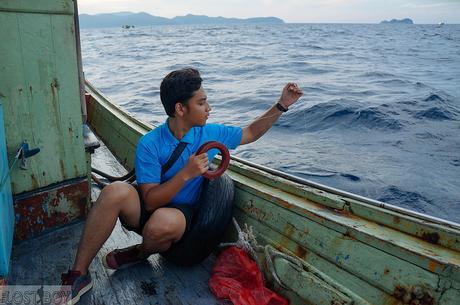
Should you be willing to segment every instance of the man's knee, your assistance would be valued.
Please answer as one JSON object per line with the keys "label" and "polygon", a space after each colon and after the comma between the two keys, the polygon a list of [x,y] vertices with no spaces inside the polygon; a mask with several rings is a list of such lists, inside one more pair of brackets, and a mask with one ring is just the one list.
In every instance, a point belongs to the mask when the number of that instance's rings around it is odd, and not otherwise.
{"label": "man's knee", "polygon": [[100,204],[102,204],[108,208],[121,208],[122,204],[134,199],[138,196],[136,189],[131,185],[125,182],[116,181],[107,186],[102,189],[100,196]]}
{"label": "man's knee", "polygon": [[142,234],[146,238],[157,240],[170,239],[178,239],[183,233],[185,229],[185,218],[179,210],[175,210],[164,208],[159,208],[151,215],[148,221],[145,225]]}

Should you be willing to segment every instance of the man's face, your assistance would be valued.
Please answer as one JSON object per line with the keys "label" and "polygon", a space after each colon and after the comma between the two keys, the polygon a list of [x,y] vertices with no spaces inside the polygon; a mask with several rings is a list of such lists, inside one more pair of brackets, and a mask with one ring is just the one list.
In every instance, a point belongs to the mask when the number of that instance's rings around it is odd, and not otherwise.
{"label": "man's face", "polygon": [[189,100],[187,105],[184,109],[184,114],[183,119],[192,126],[204,126],[210,114],[211,108],[207,101],[207,97],[206,93],[202,87],[200,87]]}

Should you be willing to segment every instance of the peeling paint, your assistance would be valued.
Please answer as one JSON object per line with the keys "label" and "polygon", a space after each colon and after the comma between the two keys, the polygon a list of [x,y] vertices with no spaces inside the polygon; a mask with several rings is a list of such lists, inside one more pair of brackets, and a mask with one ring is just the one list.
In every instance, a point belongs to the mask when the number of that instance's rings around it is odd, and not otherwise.
{"label": "peeling paint", "polygon": [[405,304],[418,305],[435,305],[435,300],[431,292],[418,286],[402,287],[404,286],[396,286],[392,295],[397,299],[401,301]]}
{"label": "peeling paint", "polygon": [[82,179],[71,184],[67,183],[58,185],[51,189],[43,190],[36,192],[32,192],[27,196],[21,195],[21,199],[14,198],[15,218],[15,238],[18,240],[23,240],[39,234],[47,229],[62,225],[82,216],[86,215],[86,204],[88,196],[88,184],[87,179]]}

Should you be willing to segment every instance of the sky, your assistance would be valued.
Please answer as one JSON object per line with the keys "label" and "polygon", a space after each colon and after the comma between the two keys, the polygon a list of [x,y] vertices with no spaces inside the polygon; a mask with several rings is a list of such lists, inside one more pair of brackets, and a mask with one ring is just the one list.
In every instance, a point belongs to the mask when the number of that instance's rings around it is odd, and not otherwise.
{"label": "sky", "polygon": [[434,23],[443,22],[460,24],[460,0],[335,0],[96,0],[78,0],[79,13],[96,14],[126,11],[135,12],[146,12],[153,15],[171,18],[188,14],[245,18],[253,17],[272,16],[278,17],[289,23],[377,23],[383,20],[410,18],[416,23]]}

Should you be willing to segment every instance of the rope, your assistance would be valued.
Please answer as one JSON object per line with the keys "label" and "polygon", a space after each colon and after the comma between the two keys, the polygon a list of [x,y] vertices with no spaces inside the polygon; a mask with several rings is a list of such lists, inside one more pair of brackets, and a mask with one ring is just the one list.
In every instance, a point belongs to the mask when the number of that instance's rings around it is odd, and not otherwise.
{"label": "rope", "polygon": [[243,231],[234,217],[233,222],[238,234],[238,240],[235,242],[225,243],[221,243],[219,247],[235,246],[244,250],[254,259],[260,271],[264,269],[258,257],[257,252],[264,254],[267,268],[271,275],[278,285],[287,290],[292,290],[291,288],[283,283],[276,272],[273,262],[273,258],[280,257],[290,262],[300,270],[303,270],[306,266],[302,260],[296,257],[284,253],[277,250],[270,245],[260,246],[257,242],[252,226],[248,226],[245,222],[245,228]]}

